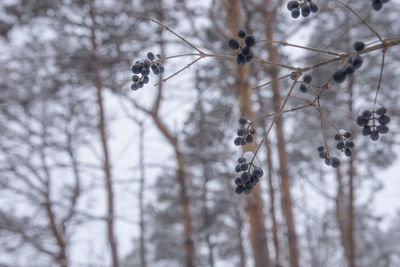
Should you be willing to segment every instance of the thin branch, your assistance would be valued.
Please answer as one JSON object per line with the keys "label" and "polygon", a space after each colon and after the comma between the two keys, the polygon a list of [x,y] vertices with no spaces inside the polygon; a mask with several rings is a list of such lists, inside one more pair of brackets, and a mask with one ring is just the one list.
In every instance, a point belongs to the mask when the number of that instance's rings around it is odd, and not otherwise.
{"label": "thin branch", "polygon": [[170,28],[162,23],[152,18],[148,17],[142,17],[145,19],[153,22],[157,24],[173,34],[190,46],[201,54],[204,54],[204,52],[198,48],[193,44],[180,35]]}
{"label": "thin branch", "polygon": [[275,43],[279,44],[283,46],[290,46],[298,48],[315,52],[320,53],[322,53],[335,56],[340,56],[340,54],[331,51],[318,49],[306,46],[299,45],[286,42],[287,41],[285,41],[267,40],[257,40],[257,42],[266,42]]}
{"label": "thin branch", "polygon": [[376,104],[378,96],[379,91],[381,87],[382,77],[383,79],[383,73],[385,61],[386,48],[384,46],[382,49],[382,60],[380,74],[377,88],[375,97],[374,101],[374,105]]}
{"label": "thin branch", "polygon": [[340,0],[334,0],[337,2],[343,5],[344,6],[356,16],[360,19],[362,23],[368,27],[379,39],[382,42],[384,42],[383,38],[381,36],[373,27],[368,24],[366,20],[362,17],[347,4],[343,2]]}

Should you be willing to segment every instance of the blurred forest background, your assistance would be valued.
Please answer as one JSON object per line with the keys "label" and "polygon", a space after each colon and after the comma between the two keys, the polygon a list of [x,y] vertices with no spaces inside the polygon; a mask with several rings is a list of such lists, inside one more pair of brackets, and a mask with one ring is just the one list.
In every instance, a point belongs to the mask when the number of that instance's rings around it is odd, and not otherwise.
{"label": "blurred forest background", "polygon": [[[361,135],[354,118],[373,102],[380,69],[381,54],[377,51],[364,56],[364,66],[342,85],[335,85],[320,98],[324,111],[339,127],[352,131],[356,145],[352,159],[343,158],[340,169],[326,167],[315,149],[323,143],[318,112],[311,108],[285,114],[268,137],[257,157],[257,163],[265,170],[261,181],[249,196],[234,194],[235,164],[242,151],[233,145],[240,115],[253,119],[277,111],[290,87],[289,79],[275,80],[289,71],[254,62],[238,67],[232,60],[205,58],[165,83],[153,87],[160,77],[153,75],[149,84],[136,92],[130,91],[132,63],[145,58],[148,50],[166,56],[193,53],[194,49],[143,16],[154,18],[169,26],[197,46],[213,54],[232,55],[226,44],[241,27],[260,39],[286,41],[332,51],[351,51],[354,40],[375,41],[377,37],[343,6],[332,0],[318,0],[319,12],[307,18],[292,19],[283,0],[204,0],[2,0],[0,7],[0,267],[88,266],[140,267],[197,266],[318,267],[335,266],[385,267],[400,266],[400,230],[399,195],[387,199],[383,208],[374,202],[390,180],[399,179],[399,174],[382,172],[396,163],[396,154],[399,150],[399,47],[392,47],[387,52],[383,83],[378,102],[387,108],[392,117],[390,132],[375,143]],[[400,1],[389,1],[380,12],[373,11],[369,1],[347,0],[383,37],[399,37]],[[270,43],[258,43],[253,51],[257,57],[296,66],[305,66],[326,60],[329,56]],[[164,78],[192,61],[194,57],[187,56],[166,60]],[[337,67],[337,63],[312,70],[313,82],[319,84],[327,80]],[[297,88],[287,104],[292,107],[310,102],[315,92],[300,93]],[[257,138],[259,142],[270,120],[258,122]],[[329,145],[334,147],[334,129],[328,128]],[[251,91],[252,87],[272,80],[272,85]],[[255,151],[253,144],[244,147],[244,151]]]}

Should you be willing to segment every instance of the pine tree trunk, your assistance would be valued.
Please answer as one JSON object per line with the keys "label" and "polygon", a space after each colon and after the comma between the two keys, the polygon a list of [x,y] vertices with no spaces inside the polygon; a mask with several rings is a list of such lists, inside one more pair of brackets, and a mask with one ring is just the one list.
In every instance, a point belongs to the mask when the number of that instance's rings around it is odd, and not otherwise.
{"label": "pine tree trunk", "polygon": [[280,267],[282,266],[280,256],[280,251],[278,235],[278,226],[276,218],[275,205],[275,192],[273,184],[273,176],[272,159],[272,155],[270,145],[267,139],[264,143],[265,146],[267,151],[267,158],[268,172],[267,170],[268,180],[269,193],[270,203],[270,214],[272,222],[272,229],[273,241],[275,253],[275,263],[276,267]]}
{"label": "pine tree trunk", "polygon": [[[154,103],[151,111],[147,111],[151,116],[156,126],[164,136],[174,149],[177,166],[176,178],[179,185],[179,196],[182,215],[183,231],[184,239],[185,261],[186,267],[195,267],[195,249],[193,239],[193,231],[189,200],[186,189],[187,177],[185,170],[184,156],[180,149],[178,140],[168,129],[161,120],[158,113],[161,103],[163,90],[162,75],[160,75],[158,89],[158,94]],[[162,34],[162,29],[158,33],[159,35],[158,42],[160,50],[160,54],[165,55],[165,49],[164,40]],[[161,1],[159,3],[159,15],[161,22],[163,18]]]}
{"label": "pine tree trunk", "polygon": [[348,264],[348,266],[350,266],[350,262],[348,244],[348,225],[345,214],[346,208],[346,202],[345,200],[343,178],[339,168],[336,169],[337,189],[335,209],[336,219],[337,221],[340,234],[340,239],[342,247],[343,247],[344,255]]}
{"label": "pine tree trunk", "polygon": [[[271,218],[272,222],[272,233],[273,241],[275,256],[274,262],[276,267],[281,267],[282,265],[280,255],[280,251],[278,233],[278,226],[276,218],[275,203],[275,191],[273,183],[273,177],[274,173],[272,159],[272,153],[270,144],[267,138],[264,142],[264,145],[266,152],[268,187],[268,193],[270,204],[269,214]],[[266,114],[267,110],[259,90],[257,90],[258,103],[260,107],[259,112],[262,114]],[[268,126],[265,120],[259,122],[264,130]]]}
{"label": "pine tree trunk", "polygon": [[98,128],[100,135],[104,159],[103,167],[105,178],[105,187],[107,194],[107,237],[111,252],[112,262],[112,267],[119,267],[119,263],[116,240],[114,230],[114,196],[110,161],[108,144],[106,130],[105,113],[102,92],[102,80],[100,74],[100,61],[98,57],[98,50],[96,40],[96,20],[93,0],[90,3],[90,16],[92,24],[91,27],[92,60],[94,71],[94,84],[96,88],[99,120]]}
{"label": "pine tree trunk", "polygon": [[139,197],[140,229],[140,259],[141,267],[145,267],[147,266],[146,255],[145,232],[144,208],[144,197],[145,179],[145,175],[144,140],[144,126],[142,122],[139,125],[140,129],[139,142],[139,152],[140,180]]}
{"label": "pine tree trunk", "polygon": [[[356,254],[355,233],[355,227],[354,220],[355,222],[354,205],[354,197],[355,199],[354,190],[354,183],[355,173],[354,162],[356,154],[354,150],[349,162],[349,167],[348,171],[349,181],[349,228],[348,232],[349,244],[349,267],[356,267]],[[348,106],[348,113],[351,117],[353,114],[353,89],[354,79],[352,76],[349,80],[348,93],[349,91]],[[355,138],[355,129],[350,129],[352,133],[352,138]]]}
{"label": "pine tree trunk", "polygon": [[175,152],[178,165],[177,173],[177,177],[180,188],[180,203],[182,211],[184,230],[184,235],[185,239],[184,242],[186,261],[186,267],[195,267],[195,256],[194,243],[192,238],[193,234],[192,221],[191,215],[189,207],[189,200],[187,196],[186,187],[186,182],[187,178],[185,172],[184,165],[184,161],[183,154],[176,148]]}
{"label": "pine tree trunk", "polygon": [[[287,164],[287,154],[283,131],[283,121],[281,117],[276,122],[276,130],[278,150],[279,160],[279,172],[281,179],[281,192],[282,212],[285,218],[289,250],[289,256],[290,266],[299,267],[299,256],[294,218],[292,208],[292,201],[290,189],[290,179]],[[274,112],[279,112],[281,105],[280,87],[278,77],[278,69],[272,65],[268,70],[270,77],[272,81],[271,88],[273,92],[273,104]],[[265,12],[263,12],[266,40],[273,40],[273,28],[275,24],[275,12],[268,12],[268,9],[272,6],[270,0],[263,0]],[[271,42],[266,42],[269,59],[267,60],[274,62],[278,62],[278,52]]]}
{"label": "pine tree trunk", "polygon": [[[246,208],[248,215],[250,227],[250,241],[252,248],[254,259],[255,267],[267,267],[271,266],[267,244],[266,231],[264,223],[264,218],[263,203],[261,197],[260,187],[256,186],[252,191],[251,195],[246,198],[247,207]],[[247,81],[248,77],[248,66],[239,66],[235,63],[235,70],[236,81],[234,86],[241,115],[250,120],[254,120],[254,113],[252,107],[253,104],[251,98],[252,91],[250,86]],[[242,19],[241,20],[240,4],[238,0],[226,1],[224,2],[227,12],[227,24],[232,36],[236,36],[236,32],[240,28]],[[256,144],[253,143],[245,146],[242,150],[256,152]]]}

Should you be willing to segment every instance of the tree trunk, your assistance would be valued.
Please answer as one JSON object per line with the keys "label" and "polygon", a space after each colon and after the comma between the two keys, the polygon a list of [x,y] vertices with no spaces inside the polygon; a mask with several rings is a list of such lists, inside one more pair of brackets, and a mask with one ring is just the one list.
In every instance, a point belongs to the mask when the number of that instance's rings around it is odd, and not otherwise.
{"label": "tree trunk", "polygon": [[144,139],[144,126],[142,121],[139,124],[140,129],[139,142],[139,158],[140,174],[139,199],[140,226],[140,259],[141,267],[147,267],[146,255],[145,232],[144,208],[144,200],[145,178],[145,168]]}
{"label": "tree trunk", "polygon": [[177,173],[177,177],[180,187],[180,202],[182,211],[184,230],[184,238],[185,236],[184,244],[186,255],[186,266],[191,267],[195,266],[195,256],[194,243],[192,238],[193,234],[192,221],[191,215],[189,207],[189,201],[186,190],[186,180],[187,180],[184,167],[184,161],[183,154],[176,148],[175,152],[178,165]]}
{"label": "tree trunk", "polygon": [[[281,179],[281,192],[282,212],[285,218],[289,250],[289,256],[290,266],[299,267],[299,256],[294,218],[292,208],[292,201],[290,189],[290,179],[287,164],[287,157],[286,146],[283,133],[283,121],[281,117],[276,120],[276,130],[278,150],[279,160],[279,172]],[[273,104],[274,112],[279,112],[281,105],[280,87],[278,77],[279,73],[275,66],[271,66],[268,70],[272,82],[271,86],[273,93]],[[272,5],[270,0],[264,0],[264,11],[263,13],[265,29],[265,35],[267,40],[273,40],[273,28],[275,24],[275,12],[268,12],[268,11]],[[266,42],[267,49],[269,57],[268,60],[273,62],[277,62],[278,56],[277,50],[271,42]]]}
{"label": "tree trunk", "polygon": [[92,62],[94,70],[94,84],[96,88],[99,120],[98,128],[100,136],[104,159],[103,167],[105,178],[105,187],[107,194],[107,237],[111,252],[112,262],[112,267],[119,267],[119,263],[116,240],[114,230],[114,196],[111,172],[108,143],[107,139],[105,119],[105,113],[102,92],[102,80],[100,74],[100,61],[98,55],[98,50],[96,40],[96,17],[93,0],[90,0],[90,16],[92,24],[91,29],[92,58]]}
{"label": "tree trunk", "polygon": [[344,255],[347,261],[348,265],[349,266],[350,266],[350,262],[348,244],[348,225],[345,214],[346,206],[346,199],[345,201],[343,178],[339,168],[337,168],[336,171],[336,176],[338,185],[337,186],[336,203],[335,212],[339,230],[340,234],[340,239],[342,247],[343,247]]}
{"label": "tree trunk", "polygon": [[[252,191],[251,195],[246,198],[247,209],[250,227],[250,241],[252,248],[254,259],[255,267],[267,267],[271,266],[267,244],[266,231],[264,223],[264,217],[263,204],[261,196],[260,187],[256,186]],[[252,89],[248,83],[248,70],[247,66],[238,66],[235,62],[235,71],[236,81],[234,86],[241,115],[250,120],[254,120],[254,113],[252,109],[253,104],[251,98]],[[229,1],[225,0],[224,2],[227,12],[227,24],[232,36],[236,36],[236,32],[240,28],[242,19],[240,9],[240,4],[238,0],[233,0]],[[254,153],[256,150],[256,142],[243,147],[243,151],[251,151]]]}
{"label": "tree trunk", "polygon": [[267,139],[264,143],[265,146],[267,151],[267,161],[268,169],[267,173],[268,179],[269,194],[270,202],[270,210],[269,210],[272,222],[272,229],[273,241],[275,253],[275,263],[276,267],[280,267],[282,266],[280,256],[280,251],[278,235],[278,226],[276,218],[275,205],[275,192],[273,184],[273,176],[272,159],[272,155],[270,145]]}
{"label": "tree trunk", "polygon": [[[356,267],[356,254],[355,233],[355,226],[354,219],[355,221],[354,206],[354,183],[355,173],[354,162],[356,154],[353,150],[352,156],[350,157],[348,170],[349,182],[349,223],[348,235],[349,243],[349,267]],[[349,80],[348,93],[349,91],[348,106],[348,113],[351,117],[353,114],[353,89],[354,79],[352,76]],[[352,133],[352,138],[355,138],[355,129],[350,129]]]}

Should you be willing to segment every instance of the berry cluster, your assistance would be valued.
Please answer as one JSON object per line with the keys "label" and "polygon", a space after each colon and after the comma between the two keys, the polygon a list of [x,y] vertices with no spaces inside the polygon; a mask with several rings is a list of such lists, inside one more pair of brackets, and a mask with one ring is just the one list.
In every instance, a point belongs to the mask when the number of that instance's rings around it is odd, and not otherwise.
{"label": "berry cluster", "polygon": [[300,92],[305,93],[309,90],[308,89],[307,85],[309,85],[310,84],[312,80],[312,76],[309,74],[303,76],[303,81],[299,88],[300,90]]}
{"label": "berry cluster", "polygon": [[[254,167],[251,163],[247,163],[245,158],[241,156],[238,160],[238,164],[236,165],[235,170],[237,173],[241,173],[240,177],[235,178],[234,182],[236,186],[235,191],[238,195],[244,192],[246,194],[250,194],[252,189],[254,188],[259,181],[263,174],[263,170],[262,169],[258,167]],[[251,170],[252,165],[253,166],[253,170],[251,172]]]}
{"label": "berry cluster", "polygon": [[256,42],[255,38],[251,35],[247,35],[247,34],[244,30],[240,29],[239,29],[237,34],[239,38],[244,40],[244,47],[243,45],[241,46],[238,40],[234,39],[229,39],[228,44],[229,48],[233,50],[238,50],[237,54],[236,61],[238,65],[243,65],[247,62],[250,62],[253,58],[253,54],[251,50],[251,46],[252,48],[256,43]]}
{"label": "berry cluster", "polygon": [[373,9],[377,11],[381,10],[383,6],[383,4],[387,3],[390,1],[388,0],[371,0],[372,6]]}
{"label": "berry cluster", "polygon": [[354,148],[354,142],[350,140],[348,139],[350,139],[352,135],[351,132],[347,131],[343,131],[339,134],[335,134],[334,138],[337,142],[336,148],[341,151],[348,157],[350,157],[352,154],[352,148]]}
{"label": "berry cluster", "polygon": [[316,13],[318,11],[318,7],[315,3],[310,0],[307,0],[303,1],[289,1],[287,5],[288,10],[292,12],[291,13],[292,18],[297,18],[300,16],[300,12],[303,17],[308,17],[312,11],[312,13]]}
{"label": "berry cluster", "polygon": [[391,120],[390,116],[386,115],[387,111],[385,107],[381,107],[376,110],[371,110],[373,111],[367,110],[363,111],[362,114],[357,117],[356,121],[358,126],[363,127],[362,131],[362,135],[367,136],[369,135],[371,140],[376,141],[379,139],[379,134],[385,134],[389,132],[389,128],[387,126]]}
{"label": "berry cluster", "polygon": [[150,68],[153,73],[157,75],[163,73],[165,68],[161,65],[160,61],[161,57],[158,53],[157,56],[158,60],[155,61],[155,57],[153,53],[148,51],[147,55],[147,59],[143,60],[142,62],[138,61],[136,61],[134,65],[132,67],[132,71],[134,75],[132,76],[132,80],[133,84],[131,85],[131,89],[133,90],[137,90],[141,88],[146,84],[150,81],[149,80]]}
{"label": "berry cluster", "polygon": [[252,126],[250,122],[245,117],[241,117],[239,120],[239,122],[241,125],[242,126],[237,132],[238,138],[237,136],[234,140],[234,144],[237,146],[241,145],[242,146],[243,146],[249,143],[249,144],[253,142],[253,135],[255,134],[255,130]]}
{"label": "berry cluster", "polygon": [[333,75],[333,80],[338,83],[341,83],[345,81],[347,75],[352,75],[355,71],[357,69],[361,67],[363,62],[363,60],[361,56],[357,53],[363,51],[365,47],[364,43],[360,41],[356,41],[353,45],[354,50],[356,51],[356,55],[355,55],[349,59],[347,65],[342,68],[336,71]]}
{"label": "berry cluster", "polygon": [[325,164],[334,168],[338,168],[340,166],[340,162],[339,158],[335,157],[330,157],[328,153],[325,150],[324,146],[319,146],[317,149],[317,150],[319,153],[320,158],[325,159]]}

